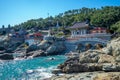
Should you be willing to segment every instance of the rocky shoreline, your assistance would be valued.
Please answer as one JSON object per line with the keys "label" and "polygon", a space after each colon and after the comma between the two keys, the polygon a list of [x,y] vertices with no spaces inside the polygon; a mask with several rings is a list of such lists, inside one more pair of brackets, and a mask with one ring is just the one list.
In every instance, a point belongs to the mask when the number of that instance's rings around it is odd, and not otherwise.
{"label": "rocky shoreline", "polygon": [[[53,73],[59,75],[59,73],[65,73],[65,75],[61,76],[53,76],[53,77],[49,79],[52,80],[120,80],[120,37],[115,39],[114,39],[109,42],[106,47],[98,50],[89,50],[85,52],[80,53],[79,57],[71,58],[67,60],[62,64],[60,64],[57,68],[57,70],[53,70]],[[86,75],[86,77],[82,78],[83,76],[80,75]],[[93,74],[92,75],[92,76],[89,75]],[[90,74],[88,75],[85,74]]]}
{"label": "rocky shoreline", "polygon": [[[41,56],[45,56],[56,55],[63,52],[65,49],[66,51],[66,47],[64,43],[64,39],[62,38],[50,37],[46,37],[48,38],[42,41],[42,42],[38,44],[34,44],[30,45],[27,43],[19,43],[21,44],[17,43],[11,44],[11,43],[7,42],[9,43],[6,45],[10,45],[10,43],[12,46],[8,48],[3,47],[4,44],[1,45],[3,46],[0,46],[0,53],[1,51],[0,55],[0,59],[3,60],[12,60],[14,59],[14,55],[18,55],[17,58],[24,58],[24,59],[28,58],[32,58]],[[6,42],[5,39],[4,42]]]}
{"label": "rocky shoreline", "polygon": [[120,72],[106,72],[108,73],[102,72],[85,72],[83,73],[77,73],[67,74],[59,76],[53,76],[49,79],[46,80],[120,80]]}

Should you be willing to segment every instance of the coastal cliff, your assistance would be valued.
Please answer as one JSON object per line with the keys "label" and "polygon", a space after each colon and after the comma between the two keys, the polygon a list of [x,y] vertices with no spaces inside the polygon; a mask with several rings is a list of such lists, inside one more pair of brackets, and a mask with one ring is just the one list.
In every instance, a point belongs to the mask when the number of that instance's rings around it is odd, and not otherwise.
{"label": "coastal cliff", "polygon": [[44,50],[45,54],[48,55],[54,55],[58,54],[62,52],[66,49],[66,47],[64,43],[64,39],[62,38],[50,37],[46,37],[48,38],[44,40],[39,44],[39,48],[42,50]]}
{"label": "coastal cliff", "polygon": [[62,38],[48,37],[46,38],[48,39],[43,40],[40,44],[36,44],[35,46],[35,44],[30,46],[26,49],[24,53],[26,58],[32,58],[42,56],[57,55],[60,53],[61,54],[66,48],[65,43],[64,45],[64,40],[62,40]]}
{"label": "coastal cliff", "polygon": [[[106,47],[98,50],[89,50],[85,52],[80,53],[79,57],[78,58],[74,57],[76,58],[71,58],[67,60],[62,64],[59,65],[58,68],[58,73],[57,72],[57,71],[53,71],[53,73],[58,74],[59,73],[65,73],[65,75],[61,76],[55,76],[50,79],[53,80],[61,80],[59,79],[68,80],[76,80],[80,79],[85,80],[104,80],[102,79],[107,80],[120,80],[120,72],[119,74],[120,70],[120,37],[115,39],[114,39],[109,42]],[[82,75],[86,75],[88,77],[83,77]]]}
{"label": "coastal cliff", "polygon": [[66,50],[66,47],[64,43],[64,39],[62,38],[50,37],[46,37],[48,38],[42,41],[42,42],[38,44],[34,44],[30,45],[28,43],[24,42],[25,43],[20,43],[16,42],[15,44],[15,42],[11,44],[10,42],[7,43],[7,47],[4,46],[6,45],[2,43],[5,42],[3,43],[7,42],[6,39],[2,41],[0,41],[2,44],[0,47],[0,59],[3,60],[13,60],[14,58],[14,53],[15,55],[17,52],[17,56],[15,58],[32,58],[42,56],[56,55],[60,54]]}

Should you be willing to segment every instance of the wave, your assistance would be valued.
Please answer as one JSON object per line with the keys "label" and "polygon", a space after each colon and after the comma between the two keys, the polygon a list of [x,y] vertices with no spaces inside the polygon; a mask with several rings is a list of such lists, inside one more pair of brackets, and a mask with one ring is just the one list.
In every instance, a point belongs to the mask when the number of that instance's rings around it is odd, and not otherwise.
{"label": "wave", "polygon": [[22,76],[22,79],[35,80],[37,79],[38,80],[38,79],[41,80],[48,78],[49,78],[55,74],[52,74],[51,71],[56,68],[56,66],[54,66],[47,68],[41,67],[37,69],[33,69],[32,71],[32,69],[26,70],[26,71],[23,75],[25,76]]}

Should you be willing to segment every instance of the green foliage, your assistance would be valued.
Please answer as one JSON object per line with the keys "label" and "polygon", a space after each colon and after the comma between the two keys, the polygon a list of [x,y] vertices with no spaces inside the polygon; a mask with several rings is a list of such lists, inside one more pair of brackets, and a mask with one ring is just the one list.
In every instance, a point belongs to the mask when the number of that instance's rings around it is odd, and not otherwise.
{"label": "green foliage", "polygon": [[60,32],[55,35],[56,37],[60,37],[65,36],[63,32]]}
{"label": "green foliage", "polygon": [[114,30],[116,32],[120,32],[120,21],[117,22],[111,26],[111,30]]}
{"label": "green foliage", "polygon": [[102,7],[102,9],[96,11],[91,17],[91,23],[95,25],[95,26],[106,27],[111,27],[109,26],[115,23],[115,22],[120,20],[120,7],[110,7],[106,6],[108,7]]}
{"label": "green foliage", "polygon": [[[30,29],[36,27],[38,27],[40,29],[49,29],[51,27],[55,27],[57,24],[57,20],[59,23],[59,25],[64,27],[66,26],[70,26],[74,23],[76,22],[85,21],[87,19],[89,19],[91,24],[97,26],[102,27],[106,27],[110,28],[110,26],[114,24],[118,21],[120,21],[120,6],[105,6],[107,7],[102,7],[98,9],[96,8],[88,8],[84,7],[80,9],[75,9],[66,11],[63,13],[61,13],[57,15],[54,17],[51,16],[44,19],[43,18],[35,19],[28,20],[28,21],[15,26],[14,25],[15,29],[19,29],[21,27],[25,27],[23,28]],[[114,29],[113,27],[112,29]]]}

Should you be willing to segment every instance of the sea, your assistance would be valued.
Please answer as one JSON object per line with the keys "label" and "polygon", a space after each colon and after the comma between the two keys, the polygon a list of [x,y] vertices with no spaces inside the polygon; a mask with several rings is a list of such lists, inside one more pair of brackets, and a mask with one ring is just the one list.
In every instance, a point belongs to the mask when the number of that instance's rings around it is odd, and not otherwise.
{"label": "sea", "polygon": [[[52,70],[58,67],[56,66],[64,62],[67,58],[63,55],[55,55],[55,56],[39,57],[31,59],[14,60],[4,61],[1,60],[0,63],[0,80],[42,80],[46,78],[50,78],[52,75],[53,77]],[[50,59],[53,58],[55,59]]]}

